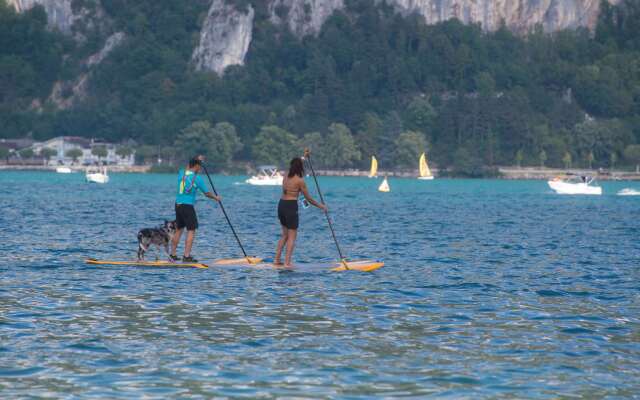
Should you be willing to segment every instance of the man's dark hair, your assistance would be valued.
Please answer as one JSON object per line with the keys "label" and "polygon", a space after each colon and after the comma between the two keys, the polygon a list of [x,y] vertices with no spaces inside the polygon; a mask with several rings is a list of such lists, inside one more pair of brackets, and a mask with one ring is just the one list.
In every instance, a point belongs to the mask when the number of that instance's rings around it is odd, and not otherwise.
{"label": "man's dark hair", "polygon": [[288,172],[288,177],[291,178],[296,175],[297,175],[302,178],[304,174],[304,167],[302,159],[298,157],[292,159],[290,163],[289,174]]}
{"label": "man's dark hair", "polygon": [[189,168],[192,168],[196,166],[197,165],[202,165],[201,160],[195,157],[189,160]]}

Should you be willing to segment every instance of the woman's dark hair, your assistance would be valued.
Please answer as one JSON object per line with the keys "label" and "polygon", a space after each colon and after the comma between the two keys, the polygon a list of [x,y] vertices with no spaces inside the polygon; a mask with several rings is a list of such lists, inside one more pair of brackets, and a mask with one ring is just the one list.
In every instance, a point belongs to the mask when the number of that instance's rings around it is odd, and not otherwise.
{"label": "woman's dark hair", "polygon": [[296,175],[302,178],[304,175],[304,167],[302,159],[298,157],[295,158],[290,161],[290,166],[288,176],[290,178],[294,177]]}
{"label": "woman's dark hair", "polygon": [[192,168],[196,166],[197,165],[202,165],[202,163],[200,159],[196,157],[195,157],[189,160],[189,168]]}

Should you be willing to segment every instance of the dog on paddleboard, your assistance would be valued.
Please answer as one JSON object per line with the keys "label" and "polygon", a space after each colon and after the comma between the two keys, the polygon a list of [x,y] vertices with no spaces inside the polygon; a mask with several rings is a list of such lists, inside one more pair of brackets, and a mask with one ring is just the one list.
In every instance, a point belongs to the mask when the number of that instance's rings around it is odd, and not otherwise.
{"label": "dog on paddleboard", "polygon": [[139,231],[137,236],[138,240],[138,248],[137,257],[139,261],[144,260],[145,254],[151,246],[156,246],[159,252],[162,247],[168,256],[170,254],[169,245],[177,229],[176,221],[169,221],[165,220],[163,225],[156,228],[146,228]]}

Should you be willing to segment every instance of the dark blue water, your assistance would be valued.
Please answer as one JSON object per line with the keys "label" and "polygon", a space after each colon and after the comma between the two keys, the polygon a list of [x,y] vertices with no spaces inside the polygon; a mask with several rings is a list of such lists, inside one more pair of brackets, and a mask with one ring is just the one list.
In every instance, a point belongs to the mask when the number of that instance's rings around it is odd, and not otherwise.
{"label": "dark blue water", "polygon": [[[123,259],[135,256],[137,230],[172,218],[174,177],[167,175],[113,175],[107,186],[85,184],[80,174],[1,172],[0,187],[0,397],[106,398],[229,397],[264,398],[286,397],[317,398],[422,397],[428,395],[453,398],[620,398],[640,396],[640,197],[614,196],[622,187],[639,187],[632,183],[604,183],[605,196],[557,196],[542,181],[390,180],[392,193],[377,193],[379,181],[362,178],[321,178],[341,243],[350,257],[383,258],[387,266],[373,273],[289,272],[235,268],[200,270],[151,269],[86,266],[84,257]],[[271,258],[279,230],[274,212],[280,189],[237,185],[241,177],[215,177],[231,217],[250,252]],[[206,259],[238,256],[238,250],[218,207],[202,199],[197,206],[201,224],[193,255]],[[321,212],[311,208],[302,212],[296,263],[333,262],[336,252]]]}

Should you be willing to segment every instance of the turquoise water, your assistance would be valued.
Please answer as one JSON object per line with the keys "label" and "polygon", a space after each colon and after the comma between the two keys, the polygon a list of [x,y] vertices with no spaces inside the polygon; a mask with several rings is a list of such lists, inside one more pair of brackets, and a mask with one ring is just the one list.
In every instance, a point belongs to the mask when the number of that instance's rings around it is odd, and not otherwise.
{"label": "turquoise water", "polygon": [[[123,259],[135,256],[137,230],[172,218],[175,177],[167,175],[114,174],[105,186],[85,184],[81,175],[0,171],[0,377],[0,397],[109,398],[225,397],[366,398],[374,397],[525,398],[626,398],[640,394],[640,197],[614,196],[622,187],[640,188],[640,183],[603,183],[605,196],[555,196],[542,181],[390,180],[392,193],[377,193],[379,181],[362,178],[320,178],[340,240],[348,256],[383,258],[387,266],[373,273],[284,272],[235,268],[200,270],[148,269],[86,266],[84,257]],[[274,213],[280,190],[238,184],[244,177],[214,177],[230,215],[250,252],[271,258],[279,230]],[[201,226],[193,255],[206,259],[237,256],[239,252],[218,207],[201,199],[197,205]],[[336,251],[321,213],[311,209],[303,211],[296,260],[301,264],[331,262]]]}

